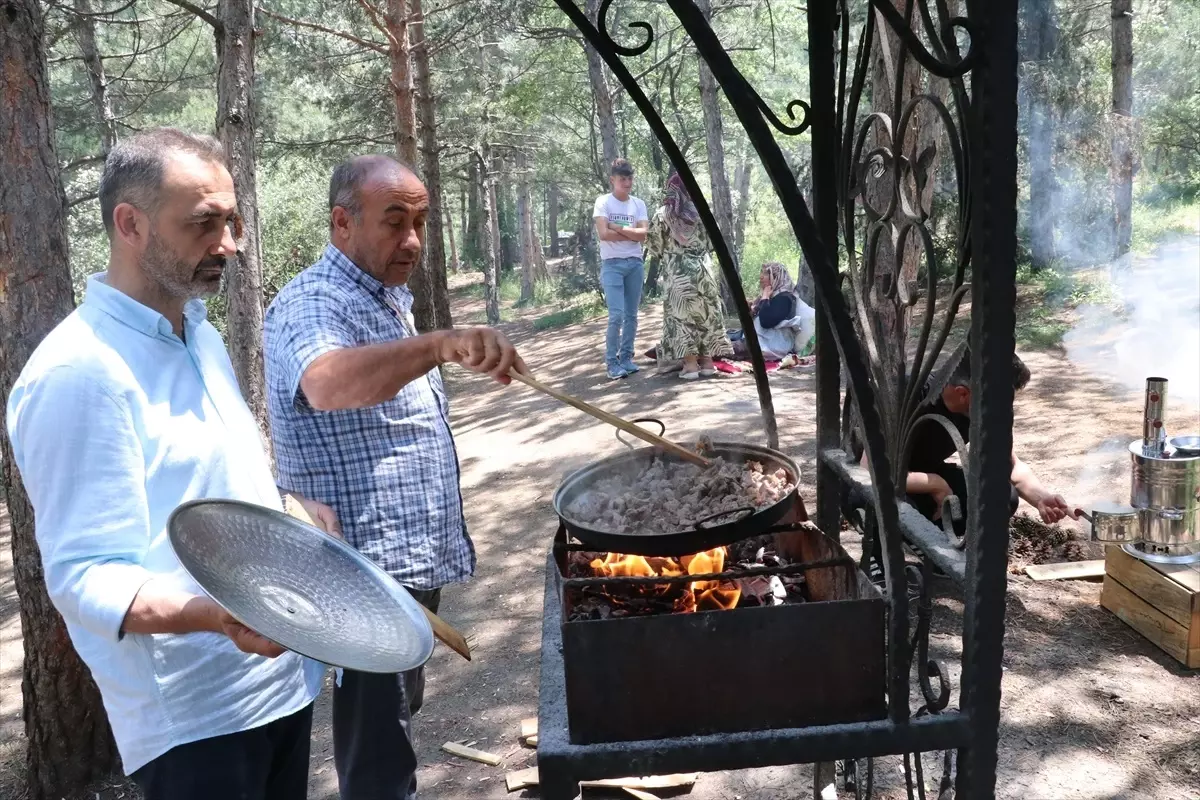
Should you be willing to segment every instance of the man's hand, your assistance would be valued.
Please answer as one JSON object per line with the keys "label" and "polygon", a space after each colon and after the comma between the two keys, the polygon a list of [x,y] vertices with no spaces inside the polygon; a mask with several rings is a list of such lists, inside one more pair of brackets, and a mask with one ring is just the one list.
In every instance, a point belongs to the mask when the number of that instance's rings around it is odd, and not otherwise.
{"label": "man's hand", "polygon": [[1053,524],[1067,517],[1078,519],[1078,510],[1070,508],[1062,496],[1055,494],[1043,497],[1035,504],[1042,521],[1048,524]]}
{"label": "man's hand", "polygon": [[335,512],[330,506],[302,496],[293,492],[287,492],[283,494],[285,512],[305,522],[312,524],[332,536],[344,540],[339,521]]}
{"label": "man's hand", "polygon": [[219,631],[232,640],[239,650],[251,654],[274,658],[286,652],[285,648],[246,627],[221,608],[217,612],[217,620],[219,627]]}
{"label": "man's hand", "polygon": [[512,381],[508,374],[511,368],[522,374],[527,374],[527,367],[505,335],[493,328],[477,327],[439,332],[438,355],[440,363],[457,363],[474,372],[487,375],[503,385],[507,385]]}
{"label": "man's hand", "polygon": [[936,504],[933,520],[940,520],[942,513],[945,500],[953,495],[953,491],[945,479],[936,474],[930,473],[928,477],[929,494],[932,496]]}

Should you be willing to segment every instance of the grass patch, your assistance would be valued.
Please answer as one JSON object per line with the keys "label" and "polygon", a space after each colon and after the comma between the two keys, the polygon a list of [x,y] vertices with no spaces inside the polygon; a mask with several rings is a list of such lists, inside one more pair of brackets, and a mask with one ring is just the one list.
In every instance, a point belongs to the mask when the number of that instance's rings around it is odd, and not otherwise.
{"label": "grass patch", "polygon": [[1048,349],[1060,346],[1065,335],[1072,326],[1063,316],[1062,312],[1057,313],[1041,305],[1031,309],[1027,309],[1020,313],[1015,328],[1015,336],[1018,343],[1027,347],[1038,349]]}
{"label": "grass patch", "polygon": [[[561,280],[556,277],[535,281],[533,301],[524,303],[520,303],[521,287],[520,273],[515,271],[501,276],[499,291],[501,305],[510,305],[516,307],[535,307],[552,304],[561,301]],[[461,290],[466,297],[480,300],[485,300],[485,285],[480,282],[468,285]]]}
{"label": "grass patch", "polygon": [[1171,202],[1150,204],[1146,203],[1135,203],[1133,209],[1131,250],[1136,254],[1145,255],[1150,253],[1165,240],[1178,235],[1196,235],[1200,230],[1200,200],[1179,200]]}
{"label": "grass patch", "polygon": [[535,331],[545,331],[579,323],[604,313],[606,309],[603,303],[596,300],[569,306],[542,316],[533,321],[533,327]]}
{"label": "grass patch", "polygon": [[1044,349],[1060,346],[1063,338],[1072,326],[1071,310],[1084,305],[1112,305],[1116,299],[1105,269],[1092,272],[1069,271],[1061,264],[1056,264],[1035,272],[1026,262],[1017,268],[1017,283],[1021,288],[1015,331],[1017,342],[1028,347]]}

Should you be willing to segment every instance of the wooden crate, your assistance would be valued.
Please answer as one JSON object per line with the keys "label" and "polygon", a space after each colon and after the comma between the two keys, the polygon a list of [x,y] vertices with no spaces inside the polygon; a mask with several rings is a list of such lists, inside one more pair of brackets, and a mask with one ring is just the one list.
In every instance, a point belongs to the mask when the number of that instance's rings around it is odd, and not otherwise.
{"label": "wooden crate", "polygon": [[1189,669],[1200,668],[1200,565],[1176,566],[1151,564],[1131,556],[1117,546],[1106,547],[1105,574],[1100,604]]}

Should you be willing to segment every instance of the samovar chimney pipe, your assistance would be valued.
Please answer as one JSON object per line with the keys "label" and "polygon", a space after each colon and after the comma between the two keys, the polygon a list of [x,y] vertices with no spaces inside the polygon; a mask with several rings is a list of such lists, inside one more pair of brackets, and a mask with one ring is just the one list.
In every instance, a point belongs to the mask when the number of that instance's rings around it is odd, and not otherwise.
{"label": "samovar chimney pipe", "polygon": [[1144,456],[1157,457],[1162,456],[1166,439],[1165,412],[1168,380],[1164,378],[1152,377],[1146,381],[1142,447]]}

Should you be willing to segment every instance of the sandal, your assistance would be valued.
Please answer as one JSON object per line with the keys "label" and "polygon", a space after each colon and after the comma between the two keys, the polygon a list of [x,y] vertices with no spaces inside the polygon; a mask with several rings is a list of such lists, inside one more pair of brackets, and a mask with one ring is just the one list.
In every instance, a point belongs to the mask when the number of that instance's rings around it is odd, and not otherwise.
{"label": "sandal", "polygon": [[691,381],[696,380],[700,377],[701,373],[699,371],[695,372],[683,372],[681,371],[679,375],[680,379]]}

